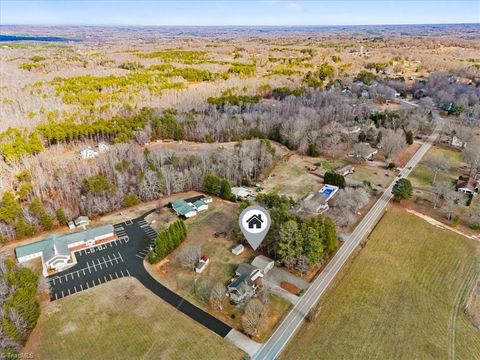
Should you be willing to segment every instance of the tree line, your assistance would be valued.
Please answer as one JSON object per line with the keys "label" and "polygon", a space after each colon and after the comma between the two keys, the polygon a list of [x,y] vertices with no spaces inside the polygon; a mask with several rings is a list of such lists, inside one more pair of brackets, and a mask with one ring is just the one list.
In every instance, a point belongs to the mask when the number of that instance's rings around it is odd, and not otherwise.
{"label": "tree line", "polygon": [[19,352],[27,340],[29,334],[35,326],[40,314],[40,307],[36,299],[38,277],[31,269],[16,266],[14,259],[6,259],[0,258],[0,358],[11,359],[17,358]]}
{"label": "tree line", "polygon": [[187,236],[187,229],[185,223],[181,220],[177,220],[171,224],[165,229],[160,231],[157,235],[157,239],[155,240],[155,244],[154,249],[150,250],[147,255],[147,260],[152,264],[156,263],[163,259],[180,245],[184,241]]}

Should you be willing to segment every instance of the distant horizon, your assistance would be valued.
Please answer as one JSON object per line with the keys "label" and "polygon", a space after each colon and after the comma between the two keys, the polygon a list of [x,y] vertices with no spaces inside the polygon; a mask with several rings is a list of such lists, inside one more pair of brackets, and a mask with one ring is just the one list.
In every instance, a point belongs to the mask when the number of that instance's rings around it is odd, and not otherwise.
{"label": "distant horizon", "polygon": [[171,1],[137,0],[110,1],[102,0],[55,0],[1,0],[0,5],[0,25],[45,26],[193,26],[197,27],[234,26],[242,27],[323,26],[368,26],[480,24],[480,2],[476,0],[447,1],[443,0],[420,0],[416,1],[400,0],[367,0],[363,1],[343,0],[336,1],[328,0],[315,1],[299,0],[213,0],[203,1],[183,0]]}
{"label": "distant horizon", "polygon": [[17,26],[26,26],[49,27],[202,27],[206,28],[211,27],[211,28],[218,27],[248,27],[252,28],[271,27],[273,28],[278,27],[353,27],[367,27],[390,26],[408,26],[447,25],[480,25],[480,20],[479,22],[449,23],[402,23],[394,24],[396,23],[374,24],[340,24],[332,25],[312,24],[270,25],[248,25],[244,24],[232,25],[225,25],[221,24],[215,25],[195,25],[197,24],[189,25],[181,24],[177,25],[173,24],[172,25],[130,24],[45,24],[23,23],[18,23],[0,24],[0,27]]}

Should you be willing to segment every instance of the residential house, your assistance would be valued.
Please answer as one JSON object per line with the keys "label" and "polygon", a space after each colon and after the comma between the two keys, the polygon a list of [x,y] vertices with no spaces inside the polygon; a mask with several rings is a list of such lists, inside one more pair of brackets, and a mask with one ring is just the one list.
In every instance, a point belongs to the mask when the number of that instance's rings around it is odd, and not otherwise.
{"label": "residential house", "polygon": [[32,259],[40,257],[42,261],[43,269],[43,273],[46,277],[52,271],[56,272],[61,271],[75,264],[73,253],[80,250],[116,240],[117,236],[112,225],[105,225],[99,227],[75,233],[59,235],[54,234],[49,236],[42,240],[15,248],[16,257],[19,263],[23,263]]}
{"label": "residential house", "polygon": [[271,259],[263,255],[258,255],[260,256],[255,257],[251,264],[253,266],[259,269],[264,273],[262,274],[267,274],[274,266],[274,260]]}
{"label": "residential house", "polygon": [[355,153],[351,153],[347,156],[355,158],[359,160],[363,160],[367,161],[368,160],[372,160],[374,155],[378,154],[378,149],[372,148],[369,143],[361,143],[360,142],[361,146],[356,146],[356,151]]}
{"label": "residential house", "polygon": [[450,141],[450,145],[454,147],[462,149],[466,147],[467,143],[465,142],[461,139],[456,136],[453,136]]}
{"label": "residential house", "polygon": [[329,207],[327,200],[327,196],[319,192],[315,192],[307,195],[302,201],[300,210],[309,213],[314,213],[319,214],[325,212]]}
{"label": "residential house", "polygon": [[479,190],[478,185],[479,187],[479,181],[473,178],[466,178],[460,177],[460,178],[457,182],[456,187],[457,191],[463,193],[470,195],[474,195],[478,194]]}
{"label": "residential house", "polygon": [[197,215],[197,211],[190,205],[184,200],[175,200],[170,203],[172,208],[178,216],[182,216],[186,218],[189,218]]}
{"label": "residential house", "polygon": [[[83,227],[84,229],[88,226],[90,225],[91,221],[87,216],[80,216],[73,220],[75,226],[73,228],[76,226],[77,227]],[[70,228],[70,225],[69,226]]]}
{"label": "residential house", "polygon": [[200,273],[204,271],[207,266],[209,262],[209,258],[207,255],[203,255],[197,264],[194,270],[196,271],[194,272]]}
{"label": "residential house", "polygon": [[264,275],[261,270],[257,268],[250,264],[242,263],[237,268],[235,272],[235,276],[227,286],[227,294],[233,302],[238,303],[247,301],[255,295],[257,290],[262,284],[262,279]]}
{"label": "residential house", "polygon": [[243,187],[232,187],[231,191],[237,198],[238,199],[242,200],[249,199],[254,199],[255,197],[252,191]]}
{"label": "residential house", "polygon": [[100,142],[97,147],[97,151],[100,153],[108,152],[110,149],[110,148],[106,143],[102,142]]}
{"label": "residential house", "polygon": [[347,165],[340,167],[334,170],[334,172],[343,176],[346,176],[350,174],[353,174],[355,170],[354,166],[350,164],[347,164]]}
{"label": "residential house", "polygon": [[98,156],[98,151],[97,151],[90,146],[87,146],[87,147],[81,150],[80,153],[80,157],[85,160],[94,158]]}

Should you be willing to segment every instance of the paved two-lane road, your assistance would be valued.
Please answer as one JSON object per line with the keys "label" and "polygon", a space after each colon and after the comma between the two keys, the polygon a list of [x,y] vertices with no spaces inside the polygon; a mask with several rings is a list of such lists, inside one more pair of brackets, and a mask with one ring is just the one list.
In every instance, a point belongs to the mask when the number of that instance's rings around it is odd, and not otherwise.
{"label": "paved two-lane road", "polygon": [[334,256],[326,267],[322,272],[314,281],[269,339],[252,358],[255,360],[275,360],[296,332],[311,308],[313,308],[324,293],[337,274],[353,253],[357,247],[373,228],[380,218],[392,197],[392,189],[395,182],[401,177],[407,177],[431,147],[433,142],[437,139],[439,132],[438,127],[410,160],[399,175],[385,191],[379,199],[366,215]]}

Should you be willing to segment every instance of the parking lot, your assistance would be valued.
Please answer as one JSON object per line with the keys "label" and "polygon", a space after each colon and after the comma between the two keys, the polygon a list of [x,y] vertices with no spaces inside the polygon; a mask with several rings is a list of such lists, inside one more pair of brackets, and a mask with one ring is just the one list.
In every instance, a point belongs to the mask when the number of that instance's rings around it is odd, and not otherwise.
{"label": "parking lot", "polygon": [[151,227],[143,218],[139,218],[114,225],[115,231],[118,237],[117,240],[90,248],[81,250],[74,253],[77,264],[68,270],[47,278],[50,288],[50,296],[52,301],[77,293],[113,280],[127,276],[132,276],[132,272],[139,266],[143,267],[142,262],[150,247],[154,245],[156,233]]}

